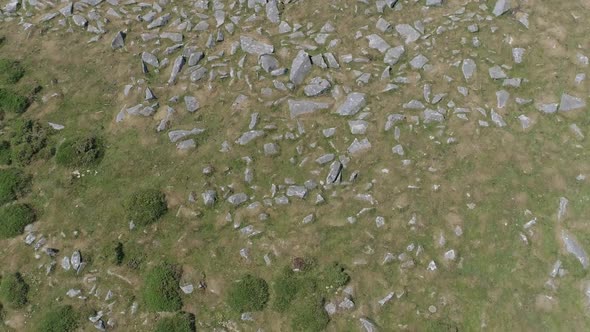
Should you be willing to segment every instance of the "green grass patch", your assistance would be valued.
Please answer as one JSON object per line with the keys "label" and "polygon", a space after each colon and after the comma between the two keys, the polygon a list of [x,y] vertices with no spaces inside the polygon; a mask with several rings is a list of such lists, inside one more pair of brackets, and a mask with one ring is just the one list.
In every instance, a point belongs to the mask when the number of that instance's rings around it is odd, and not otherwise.
{"label": "green grass patch", "polygon": [[31,178],[22,171],[22,170],[15,168],[10,168],[6,169],[0,169],[0,205],[2,205],[15,200],[22,197],[30,191],[31,182]]}
{"label": "green grass patch", "polygon": [[157,321],[154,328],[154,332],[192,332],[196,331],[195,322],[195,318],[193,314],[187,313],[179,313],[171,317],[164,317]]}
{"label": "green grass patch", "polygon": [[20,114],[25,112],[29,105],[29,100],[27,97],[23,96],[12,90],[3,88],[0,88],[0,111],[9,113],[13,113]]}
{"label": "green grass patch", "polygon": [[269,288],[267,282],[263,279],[250,275],[246,275],[237,282],[233,283],[228,292],[227,301],[228,305],[234,310],[240,313],[246,312],[259,311],[264,309],[269,299]]}
{"label": "green grass patch", "polygon": [[165,194],[158,190],[154,189],[145,189],[136,192],[127,199],[125,206],[126,213],[128,220],[132,220],[136,225],[143,226],[150,224],[156,221],[167,212],[167,206]]}
{"label": "green grass patch", "polygon": [[0,298],[2,302],[14,308],[20,308],[24,306],[27,302],[27,297],[29,288],[25,281],[20,273],[16,272],[17,273],[8,274],[3,276],[0,283]]}
{"label": "green grass patch", "polygon": [[182,307],[182,300],[179,291],[179,281],[181,274],[179,269],[169,264],[160,264],[148,272],[145,276],[143,290],[142,289],[143,299],[146,307],[149,311],[162,312],[160,311],[174,312],[180,310]]}
{"label": "green grass patch", "polygon": [[333,262],[323,268],[319,276],[320,286],[323,289],[331,290],[335,290],[340,287],[344,286],[350,281],[350,277],[345,271],[345,267],[337,262]]}
{"label": "green grass patch", "polygon": [[0,208],[0,239],[5,239],[17,236],[23,233],[25,226],[35,221],[36,217],[35,211],[27,204],[17,204],[13,205],[8,205]]}
{"label": "green grass patch", "polygon": [[76,137],[68,139],[58,147],[55,157],[58,164],[68,167],[78,167],[95,165],[99,163],[104,155],[104,145],[101,138],[95,135],[88,135],[86,136]]}
{"label": "green grass patch", "polygon": [[25,74],[25,70],[21,63],[17,61],[6,59],[0,59],[0,84],[14,84],[18,82]]}
{"label": "green grass patch", "polygon": [[12,130],[13,134],[11,142],[12,148],[12,161],[20,165],[28,165],[32,160],[40,151],[46,147],[48,136],[48,127],[37,121],[20,119],[15,122]]}
{"label": "green grass patch", "polygon": [[293,318],[291,322],[291,326],[294,331],[316,332],[324,330],[327,326],[330,320],[329,316],[323,307],[323,300],[315,296],[296,302],[291,312]]}
{"label": "green grass patch", "polygon": [[272,308],[279,312],[285,312],[289,307],[294,299],[295,299],[301,288],[301,280],[297,276],[290,268],[286,268],[281,275],[280,275],[275,279],[273,287],[273,303]]}
{"label": "green grass patch", "polygon": [[56,306],[52,306],[41,318],[38,322],[35,330],[41,332],[70,332],[74,331],[78,328],[80,316],[70,305],[58,305]]}

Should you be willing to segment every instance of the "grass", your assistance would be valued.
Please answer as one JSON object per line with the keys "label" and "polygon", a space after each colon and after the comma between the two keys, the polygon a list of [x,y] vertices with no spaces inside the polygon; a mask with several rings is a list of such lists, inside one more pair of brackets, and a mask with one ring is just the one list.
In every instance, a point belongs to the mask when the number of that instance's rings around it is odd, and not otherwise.
{"label": "grass", "polygon": [[68,167],[86,167],[98,164],[104,155],[104,144],[101,138],[95,135],[85,135],[87,136],[76,137],[68,139],[60,145],[56,152],[55,157],[57,164]]}
{"label": "grass", "polygon": [[156,221],[166,213],[167,209],[166,197],[165,194],[158,190],[154,189],[143,189],[145,190],[140,190],[132,194],[127,200],[125,206],[127,217],[128,220],[133,221],[136,225],[145,226]]}
{"label": "grass", "polygon": [[149,311],[160,312],[164,311],[173,312],[180,310],[183,304],[181,296],[179,292],[179,284],[180,272],[177,267],[167,264],[161,264],[149,270],[144,279],[144,283],[142,292],[144,305]]}
{"label": "grass", "polygon": [[20,308],[24,306],[27,302],[27,297],[29,290],[29,286],[25,282],[21,274],[17,272],[15,273],[7,274],[3,276],[0,282],[0,298],[2,302],[8,305],[13,308]]}
{"label": "grass", "polygon": [[27,97],[23,96],[12,90],[4,88],[0,88],[0,111],[10,113],[14,113],[19,114],[24,113],[27,109],[29,105],[29,101]]}
{"label": "grass", "polygon": [[269,299],[269,288],[267,282],[263,279],[248,274],[244,276],[238,281],[233,283],[228,291],[227,300],[228,305],[235,311],[241,313],[245,312],[260,311],[264,309]]}
{"label": "grass", "polygon": [[196,331],[195,324],[195,318],[193,314],[187,313],[178,313],[173,316],[169,317],[163,317],[157,321],[154,327],[154,332],[192,332]]}
{"label": "grass", "polygon": [[12,161],[20,165],[27,165],[46,147],[49,134],[48,127],[35,120],[25,119],[17,119],[14,123],[12,130],[12,137],[11,141],[12,151]]}
{"label": "grass", "polygon": [[16,204],[12,205],[8,205],[0,208],[0,239],[5,239],[14,237],[22,234],[26,225],[33,223],[36,219],[35,211],[28,204]]}
{"label": "grass", "polygon": [[15,200],[21,198],[25,195],[30,191],[31,183],[31,177],[25,174],[21,169],[15,168],[8,168],[6,169],[0,169],[0,205],[2,205]]}
{"label": "grass", "polygon": [[14,84],[18,82],[25,74],[25,70],[21,63],[17,61],[1,58],[0,59],[0,85],[5,85]]}
{"label": "grass", "polygon": [[8,141],[0,141],[0,165],[10,165],[11,163],[11,155],[10,142]]}
{"label": "grass", "polygon": [[42,332],[75,332],[80,324],[80,319],[79,315],[71,305],[56,305],[51,307],[42,315],[35,328],[35,331]]}

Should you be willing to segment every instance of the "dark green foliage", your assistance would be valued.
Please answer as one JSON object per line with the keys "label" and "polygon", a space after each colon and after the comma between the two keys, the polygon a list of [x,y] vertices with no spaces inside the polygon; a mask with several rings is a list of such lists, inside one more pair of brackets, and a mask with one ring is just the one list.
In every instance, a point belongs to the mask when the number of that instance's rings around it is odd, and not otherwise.
{"label": "dark green foliage", "polygon": [[34,156],[38,154],[47,144],[48,128],[37,121],[20,119],[16,121],[12,131],[13,133],[11,144],[12,146],[12,161],[21,165],[26,165],[30,163]]}
{"label": "dark green foliage", "polygon": [[7,141],[1,141],[0,144],[0,165],[9,165],[11,162],[11,156],[10,143]]}
{"label": "dark green foliage", "polygon": [[14,205],[8,205],[0,208],[0,239],[12,238],[23,233],[25,226],[35,221],[36,217],[34,210],[28,204],[16,204]]}
{"label": "dark green foliage", "polygon": [[120,265],[122,264],[125,257],[125,254],[123,248],[123,244],[120,242],[118,242],[115,247],[114,252],[115,250],[115,263],[116,265]]}
{"label": "dark green foliage", "polygon": [[293,317],[291,324],[293,330],[296,331],[315,332],[324,330],[327,326],[330,320],[329,316],[323,307],[323,301],[315,297],[302,300],[295,305],[291,313]]}
{"label": "dark green foliage", "polygon": [[6,59],[0,59],[0,84],[14,84],[18,82],[24,75],[25,71],[23,67],[20,62]]}
{"label": "dark green foliage", "polygon": [[19,114],[25,112],[29,105],[29,101],[27,97],[21,95],[12,90],[7,89],[3,88],[0,88],[0,111]]}
{"label": "dark green foliage", "polygon": [[187,313],[179,313],[171,317],[165,317],[160,319],[155,325],[154,332],[192,332],[196,331],[195,322],[195,318],[193,314]]}
{"label": "dark green foliage", "polygon": [[128,219],[133,221],[137,225],[144,226],[152,223],[158,220],[162,216],[164,215],[167,210],[167,206],[165,194],[155,189],[148,189],[146,190],[140,190],[129,197],[125,205],[126,213]]}
{"label": "dark green foliage", "polygon": [[17,199],[23,196],[30,191],[31,178],[19,169],[13,168],[9,168],[7,169],[0,169],[0,205],[2,205]]}
{"label": "dark green foliage", "polygon": [[273,288],[273,309],[279,312],[285,312],[289,307],[291,303],[296,297],[301,288],[302,284],[301,280],[296,275],[292,270],[287,268],[283,272],[279,277],[275,280]]}
{"label": "dark green foliage", "polygon": [[70,305],[58,305],[56,306],[50,306],[48,311],[39,320],[35,330],[41,332],[71,332],[76,330],[79,324],[79,315]]}
{"label": "dark green foliage", "polygon": [[180,310],[182,307],[182,300],[179,291],[179,287],[180,271],[174,266],[167,264],[162,264],[155,267],[146,274],[142,294],[145,305],[148,310],[158,312],[163,311],[174,312]]}
{"label": "dark green foliage", "polygon": [[0,283],[0,298],[2,302],[14,308],[20,308],[27,303],[27,296],[29,289],[28,285],[25,282],[21,274],[17,272],[18,273],[8,274],[3,277]]}
{"label": "dark green foliage", "polygon": [[323,268],[320,279],[322,288],[335,289],[341,287],[345,285],[350,281],[350,276],[345,272],[345,268],[339,263],[335,262]]}
{"label": "dark green foliage", "polygon": [[233,283],[228,292],[227,302],[231,308],[240,313],[263,310],[269,299],[269,291],[267,282],[263,279],[249,275],[245,275],[242,279],[235,283]]}
{"label": "dark green foliage", "polygon": [[101,139],[94,135],[86,135],[88,136],[77,137],[68,139],[62,144],[59,147],[56,154],[56,162],[61,165],[71,167],[76,167],[94,165],[100,162],[104,154],[104,146]]}

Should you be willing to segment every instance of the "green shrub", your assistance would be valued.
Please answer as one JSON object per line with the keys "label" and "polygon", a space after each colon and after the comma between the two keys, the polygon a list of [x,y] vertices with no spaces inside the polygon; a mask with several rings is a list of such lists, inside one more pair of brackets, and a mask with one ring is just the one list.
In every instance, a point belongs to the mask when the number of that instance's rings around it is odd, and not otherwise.
{"label": "green shrub", "polygon": [[7,141],[1,141],[0,144],[0,165],[9,165],[11,162],[11,156],[10,143]]}
{"label": "green shrub", "polygon": [[70,305],[60,305],[56,306],[51,306],[47,312],[41,317],[36,327],[36,331],[43,332],[71,332],[76,330],[79,324],[79,315]]}
{"label": "green shrub", "polygon": [[18,82],[24,75],[25,71],[23,67],[20,62],[12,60],[4,59],[0,59],[0,84],[14,84]]}
{"label": "green shrub", "polygon": [[26,111],[29,105],[29,101],[27,97],[21,95],[12,90],[7,89],[3,88],[0,88],[0,111],[20,114]]}
{"label": "green shrub", "polygon": [[322,299],[312,298],[305,299],[297,303],[292,310],[292,319],[291,326],[294,331],[306,331],[315,332],[324,330],[327,326],[330,320],[330,319],[327,313],[324,309]]}
{"label": "green shrub", "polygon": [[194,314],[187,313],[179,313],[171,317],[166,317],[162,318],[156,323],[154,328],[154,332],[192,332],[196,331]]}
{"label": "green shrub", "polygon": [[25,282],[21,274],[17,272],[18,273],[8,274],[3,277],[0,283],[0,297],[4,303],[14,308],[20,308],[24,306],[27,302],[27,296],[29,289],[28,285]]}
{"label": "green shrub", "polygon": [[245,275],[242,279],[235,283],[233,283],[229,290],[228,295],[227,302],[231,308],[240,313],[263,310],[269,299],[268,283],[263,279],[249,275]]}
{"label": "green shrub", "polygon": [[350,281],[350,276],[345,272],[345,268],[339,263],[335,262],[322,269],[321,278],[322,288],[331,289],[335,289],[341,287],[345,285]]}
{"label": "green shrub", "polygon": [[31,178],[19,169],[13,168],[6,169],[0,169],[0,205],[2,205],[15,200],[25,195],[30,190]]}
{"label": "green shrub", "polygon": [[128,219],[133,221],[136,225],[144,226],[152,223],[156,221],[167,212],[167,206],[165,194],[158,190],[152,189],[138,191],[130,196],[125,205],[126,213]]}
{"label": "green shrub", "polygon": [[36,221],[36,216],[34,211],[28,204],[17,204],[13,205],[8,205],[0,208],[0,239],[5,239],[17,236],[23,233],[25,226]]}
{"label": "green shrub", "polygon": [[120,266],[122,264],[125,257],[125,254],[123,248],[123,244],[120,242],[118,242],[114,249],[115,253],[115,264]]}
{"label": "green shrub", "polygon": [[143,292],[143,298],[145,305],[148,310],[157,312],[162,311],[174,312],[180,310],[182,307],[182,300],[179,291],[179,287],[180,271],[176,268],[168,264],[162,264],[155,267],[146,274],[144,281]]}
{"label": "green shrub", "polygon": [[289,307],[292,301],[295,299],[301,288],[301,282],[294,272],[290,269],[286,268],[283,272],[275,281],[273,287],[273,309],[279,312],[285,312]]}
{"label": "green shrub", "polygon": [[73,167],[90,166],[99,163],[104,154],[104,147],[100,138],[94,135],[89,135],[85,136],[68,139],[62,144],[59,147],[55,155],[57,163],[64,166]]}
{"label": "green shrub", "polygon": [[12,161],[21,165],[28,165],[35,155],[36,155],[46,146],[48,133],[47,126],[41,124],[37,121],[20,119],[15,122],[11,144],[12,148]]}

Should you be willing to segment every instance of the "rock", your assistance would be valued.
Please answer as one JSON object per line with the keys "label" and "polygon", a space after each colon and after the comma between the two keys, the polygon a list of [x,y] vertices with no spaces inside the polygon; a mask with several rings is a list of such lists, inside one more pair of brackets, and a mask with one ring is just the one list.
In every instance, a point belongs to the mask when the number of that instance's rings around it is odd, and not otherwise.
{"label": "rock", "polygon": [[126,35],[124,32],[120,31],[115,35],[115,36],[112,41],[111,44],[112,49],[114,50],[122,48],[125,46],[125,39]]}
{"label": "rock", "polygon": [[367,138],[365,138],[361,140],[359,140],[355,138],[355,139],[352,144],[351,144],[347,150],[350,154],[355,154],[363,152],[370,149],[371,148],[371,144]]}
{"label": "rock", "polygon": [[330,169],[328,174],[326,178],[326,182],[327,184],[340,183],[342,180],[342,172],[343,166],[341,162],[339,161],[335,161],[330,165]]}
{"label": "rock", "polygon": [[266,4],[266,13],[267,17],[271,22],[276,24],[280,23],[279,9],[278,8],[276,0],[269,0]]}
{"label": "rock", "polygon": [[327,103],[314,102],[305,100],[296,100],[288,99],[288,105],[291,118],[295,118],[302,115],[309,114],[313,113],[320,110],[328,109],[331,105]]}
{"label": "rock", "polygon": [[492,12],[496,17],[500,16],[505,13],[512,9],[512,7],[511,2],[514,0],[497,0],[493,10]]}
{"label": "rock", "polygon": [[53,129],[59,131],[64,129],[66,127],[64,126],[63,125],[50,122],[48,122],[48,125]]}
{"label": "rock", "polygon": [[279,64],[277,59],[273,56],[269,54],[262,54],[259,59],[259,63],[264,70],[269,73],[279,68]]}
{"label": "rock", "polygon": [[377,302],[382,306],[389,302],[393,297],[394,296],[394,292],[390,292],[382,299]]}
{"label": "rock", "polygon": [[194,128],[191,130],[178,130],[170,131],[168,134],[169,140],[173,143],[180,141],[180,140],[185,138],[188,136],[200,134],[204,132],[206,130],[198,128]]}
{"label": "rock", "polygon": [[386,33],[390,32],[392,29],[392,27],[390,23],[384,19],[380,17],[377,22],[376,25],[377,30],[382,31],[380,32]]}
{"label": "rock", "polygon": [[195,70],[191,71],[190,78],[190,79],[192,82],[196,82],[200,80],[207,75],[208,71],[205,67],[203,67],[197,66]]}
{"label": "rock", "polygon": [[73,269],[77,271],[79,269],[80,269],[82,263],[82,259],[80,251],[74,251],[72,255],[71,256],[71,265]]}
{"label": "rock", "polygon": [[64,270],[69,271],[71,267],[70,261],[70,257],[66,257],[68,256],[62,258],[61,265]]}
{"label": "rock", "polygon": [[184,99],[185,104],[188,112],[192,113],[196,111],[200,108],[200,105],[198,101],[195,97],[191,96],[185,96]]}
{"label": "rock", "polygon": [[194,286],[191,284],[187,284],[189,285],[181,286],[180,287],[180,288],[184,294],[191,294],[194,290]]}
{"label": "rock", "polygon": [[424,5],[429,6],[441,6],[442,4],[442,0],[426,0],[426,4]]}
{"label": "rock", "polygon": [[311,70],[312,66],[310,57],[304,50],[300,50],[294,59],[291,66],[290,73],[290,80],[293,84],[298,85],[302,83],[307,75]]}
{"label": "rock", "polygon": [[579,261],[584,269],[587,269],[590,263],[589,259],[585,251],[577,241],[570,233],[565,230],[562,230],[561,235],[562,240],[565,246],[566,251],[574,255]]}
{"label": "rock", "polygon": [[492,109],[490,113],[491,115],[491,119],[494,124],[499,127],[503,127],[507,125],[506,124],[503,119],[501,115],[497,113],[493,110]]}
{"label": "rock", "polygon": [[252,130],[242,134],[236,141],[237,144],[241,145],[245,145],[257,138],[260,137],[264,136],[264,131],[256,130]]}
{"label": "rock", "polygon": [[75,24],[80,27],[86,27],[86,26],[88,23],[87,19],[82,16],[78,15],[74,15],[73,14],[72,19],[74,23]]}
{"label": "rock", "polygon": [[157,57],[151,53],[147,52],[142,52],[142,53],[141,57],[143,62],[157,68],[159,67],[159,62]]}
{"label": "rock", "polygon": [[289,186],[287,189],[286,195],[289,197],[297,197],[301,199],[305,198],[307,194],[307,188],[306,188],[303,186]]}
{"label": "rock", "polygon": [[561,99],[559,107],[559,111],[561,112],[565,112],[574,110],[587,107],[586,106],[586,102],[582,99],[581,98],[569,95],[570,94],[563,93],[561,97]]}
{"label": "rock", "polygon": [[336,113],[342,116],[349,116],[354,115],[360,111],[366,104],[366,98],[365,100],[366,95],[363,93],[353,92],[348,94],[345,101],[338,107]]}
{"label": "rock", "polygon": [[274,52],[274,48],[273,45],[264,43],[256,40],[251,37],[247,36],[240,36],[240,45],[243,51],[247,53],[259,56],[265,54],[269,54]]}
{"label": "rock", "polygon": [[444,121],[444,115],[436,111],[430,109],[426,109],[423,113],[424,121],[426,123],[434,123],[432,122],[440,123]]}
{"label": "rock", "polygon": [[496,92],[497,102],[497,107],[500,108],[505,108],[507,104],[510,94],[508,91],[504,90],[501,90]]}
{"label": "rock", "polygon": [[227,199],[228,202],[233,205],[236,206],[240,205],[244,203],[248,200],[248,196],[244,193],[239,193],[229,196]]}
{"label": "rock", "polygon": [[429,59],[424,56],[425,55],[419,54],[410,61],[410,64],[413,69],[421,69],[428,63]]}
{"label": "rock", "polygon": [[558,103],[550,103],[548,104],[540,104],[536,106],[538,110],[544,113],[549,114],[557,112],[559,105]]}
{"label": "rock", "polygon": [[346,310],[350,310],[354,309],[355,305],[353,301],[347,297],[337,306],[340,308]]}
{"label": "rock", "polygon": [[320,77],[314,77],[310,82],[309,84],[304,87],[304,92],[306,96],[311,97],[317,96],[322,94],[328,90],[331,86],[331,84],[327,80]]}
{"label": "rock", "polygon": [[337,309],[335,304],[331,302],[329,302],[324,305],[324,309],[328,315],[334,315],[336,313]]}
{"label": "rock", "polygon": [[171,74],[169,79],[168,82],[169,85],[172,85],[176,83],[177,77],[185,63],[185,58],[181,55],[176,58],[174,62]]}
{"label": "rock", "polygon": [[369,43],[369,47],[375,49],[377,49],[379,52],[384,53],[389,49],[392,47],[383,39],[383,38],[376,34],[372,34],[367,36],[366,37]]}
{"label": "rock", "polygon": [[360,318],[359,320],[361,324],[361,326],[364,332],[377,332],[378,330],[375,324],[370,320],[366,318]]}
{"label": "rock", "polygon": [[71,298],[75,297],[81,294],[81,290],[77,289],[69,289],[66,293],[67,296]]}
{"label": "rock", "polygon": [[217,194],[215,190],[208,190],[203,193],[202,194],[203,203],[207,206],[213,206],[215,203],[217,199]]}
{"label": "rock", "polygon": [[146,87],[145,92],[145,96],[144,100],[148,101],[152,100],[157,99],[155,95],[152,90],[148,87]]}
{"label": "rock", "polygon": [[410,25],[408,24],[399,24],[395,26],[396,30],[401,37],[405,39],[405,43],[408,44],[412,43],[418,40],[421,36],[419,32]]}
{"label": "rock", "polygon": [[494,66],[490,68],[489,69],[489,74],[490,78],[495,79],[505,79],[507,76],[500,66]]}
{"label": "rock", "polygon": [[204,57],[204,53],[202,52],[194,52],[189,55],[188,66],[191,67],[196,66]]}
{"label": "rock", "polygon": [[275,143],[268,143],[264,144],[264,152],[265,156],[271,156],[278,155],[279,153],[279,148],[277,144]]}
{"label": "rock", "polygon": [[193,139],[189,139],[187,140],[186,140],[178,142],[176,146],[178,150],[185,151],[193,149],[197,148],[196,147],[196,141]]}
{"label": "rock", "polygon": [[171,14],[166,14],[157,18],[147,25],[148,30],[149,29],[153,29],[156,28],[161,27],[167,24],[171,16]]}
{"label": "rock", "polygon": [[368,127],[368,122],[367,122],[363,120],[352,120],[348,122],[348,124],[350,128],[351,134],[356,134],[354,135],[362,134],[360,135],[365,134]]}
{"label": "rock", "polygon": [[397,46],[392,48],[391,48],[386,51],[384,57],[384,62],[392,66],[398,63],[400,59],[404,54],[406,49],[402,46]]}
{"label": "rock", "polygon": [[514,62],[518,64],[522,63],[524,54],[525,53],[525,49],[521,48],[513,48],[512,50],[512,54]]}
{"label": "rock", "polygon": [[476,68],[476,65],[473,59],[464,59],[462,65],[462,70],[464,77],[466,80],[470,80],[473,76],[475,72]]}

